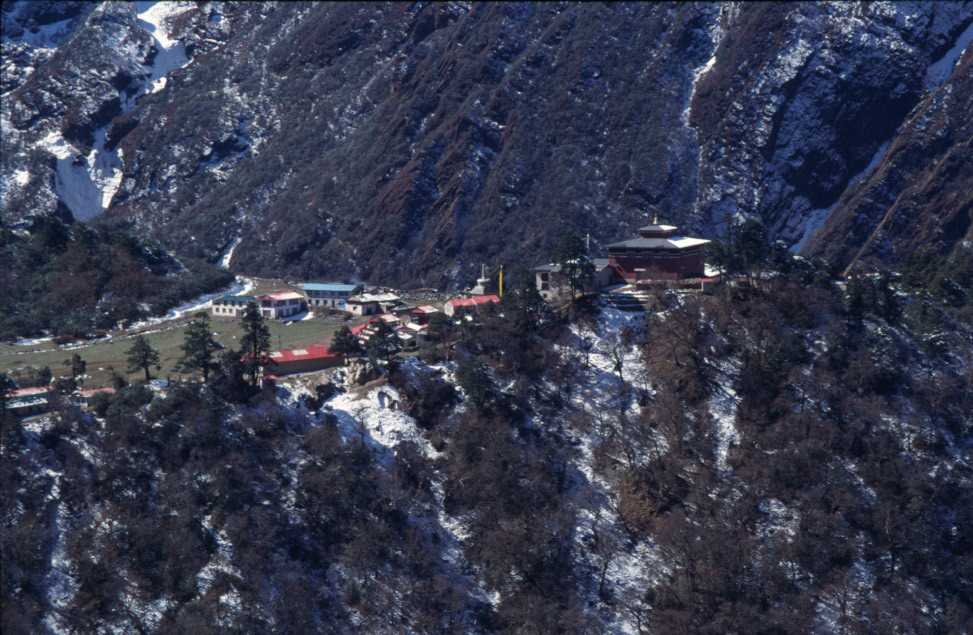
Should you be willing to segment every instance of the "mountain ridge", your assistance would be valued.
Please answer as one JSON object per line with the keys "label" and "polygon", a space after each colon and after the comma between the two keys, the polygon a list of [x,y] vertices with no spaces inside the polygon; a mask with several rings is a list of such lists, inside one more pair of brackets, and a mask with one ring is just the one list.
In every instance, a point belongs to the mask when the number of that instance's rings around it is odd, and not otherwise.
{"label": "mountain ridge", "polygon": [[[481,262],[531,264],[544,258],[561,228],[592,234],[596,247],[628,234],[652,208],[668,219],[708,238],[722,235],[726,218],[757,217],[773,237],[843,268],[860,259],[902,268],[919,246],[909,236],[942,236],[932,250],[943,263],[969,237],[968,172],[960,169],[955,197],[914,201],[908,232],[887,232],[890,191],[881,197],[882,147],[920,143],[911,121],[943,100],[951,102],[952,118],[932,118],[926,136],[960,152],[969,133],[961,114],[968,90],[970,47],[955,51],[955,68],[941,62],[964,42],[973,21],[971,2],[674,5],[468,4],[201,3],[168,4],[157,27],[186,52],[186,64],[156,78],[156,58],[166,50],[140,20],[151,5],[48,3],[38,6],[76,26],[46,57],[34,51],[32,71],[14,61],[4,66],[3,200],[6,219],[50,211],[77,201],[108,201],[98,214],[127,218],[177,252],[215,262],[233,241],[243,239],[232,266],[248,273],[361,278],[389,284],[458,287],[470,282]],[[4,26],[27,24],[33,5],[4,2]],[[918,153],[897,168],[905,181],[919,179],[932,159]],[[4,36],[4,51],[31,49],[24,36]],[[85,70],[96,53],[103,62],[94,79]]]}

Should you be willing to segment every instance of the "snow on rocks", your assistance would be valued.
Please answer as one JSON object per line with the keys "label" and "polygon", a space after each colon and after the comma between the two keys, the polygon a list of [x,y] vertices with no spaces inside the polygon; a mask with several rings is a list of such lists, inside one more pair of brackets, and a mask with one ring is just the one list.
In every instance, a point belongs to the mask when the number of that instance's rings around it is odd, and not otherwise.
{"label": "snow on rocks", "polygon": [[205,594],[212,586],[216,579],[218,573],[222,572],[231,576],[240,577],[241,573],[232,563],[233,557],[233,545],[224,529],[214,529],[211,515],[207,515],[202,519],[201,524],[212,536],[216,544],[216,551],[208,562],[197,574],[197,588],[200,595]]}
{"label": "snow on rocks", "polygon": [[[106,147],[108,123],[93,130],[93,143],[86,155],[63,138],[59,130],[51,130],[34,145],[51,153],[56,159],[54,179],[54,192],[78,220],[88,220],[102,213],[109,207],[123,180],[123,157],[120,150],[110,150]],[[139,96],[160,90],[165,86],[167,74],[189,63],[184,45],[175,41],[167,23],[168,18],[192,9],[195,5],[190,2],[136,2],[137,23],[154,41],[155,53],[146,73],[133,72],[146,78],[137,93],[119,92],[117,96],[123,113],[133,109]],[[116,55],[115,61],[123,66],[138,68],[145,55],[141,32],[137,29],[132,32],[119,29],[106,33],[110,46],[108,53]],[[41,28],[38,33],[23,35],[29,40],[40,38],[45,42],[56,42],[69,27],[70,19]],[[25,186],[31,175],[26,171],[18,170],[11,182],[21,187]],[[99,95],[96,100],[104,100],[111,95]]]}
{"label": "snow on rocks", "polygon": [[130,615],[137,616],[140,624],[149,631],[155,631],[161,622],[165,614],[175,603],[169,597],[161,597],[150,601],[141,598],[128,590],[121,595],[122,601]]}
{"label": "snow on rocks", "polygon": [[684,126],[689,127],[692,113],[692,103],[697,89],[697,85],[701,78],[707,74],[714,66],[717,60],[717,53],[724,31],[721,24],[723,14],[727,11],[727,7],[722,7],[720,19],[715,21],[710,31],[710,37],[713,47],[713,51],[711,57],[700,67],[694,70],[688,98],[681,117]]}
{"label": "snow on rocks", "polygon": [[224,269],[229,269],[233,256],[235,250],[242,241],[242,237],[238,237],[233,240],[225,252],[221,255],[220,262],[220,267]]}
{"label": "snow on rocks", "polygon": [[397,408],[400,398],[398,391],[387,384],[368,389],[363,395],[359,390],[352,389],[331,399],[327,405],[338,418],[343,434],[347,438],[364,435],[373,444],[391,451],[399,442],[410,441],[417,443],[427,457],[434,458],[439,454],[422,435],[413,418],[409,416]]}
{"label": "snow on rocks", "polygon": [[20,346],[31,346],[52,341],[54,337],[50,336],[43,336],[45,337],[33,338],[21,338],[15,341],[13,345]]}
{"label": "snow on rocks", "polygon": [[246,295],[255,288],[256,284],[253,279],[241,276],[237,276],[233,284],[219,291],[208,293],[188,301],[168,311],[165,315],[136,322],[129,327],[130,330],[139,330],[147,327],[182,318],[200,311],[204,311],[210,307],[214,299],[228,295]]}
{"label": "snow on rocks", "polygon": [[973,22],[971,22],[957,39],[953,47],[944,54],[940,59],[929,66],[926,73],[925,82],[926,89],[930,91],[934,90],[944,83],[952,73],[956,63],[973,41]]}
{"label": "snow on rocks", "polygon": [[165,88],[167,75],[189,63],[184,45],[174,39],[166,20],[193,8],[193,3],[189,2],[135,2],[139,25],[147,31],[155,40],[157,52],[152,61],[149,80],[150,88],[148,92],[155,93]]}
{"label": "snow on rocks", "polygon": [[[49,629],[55,632],[66,632],[62,623],[62,611],[68,607],[77,592],[79,585],[72,574],[70,561],[68,557],[65,542],[65,531],[69,519],[65,503],[57,502],[54,513],[55,517],[54,528],[55,533],[50,567],[45,584],[50,605],[54,610],[49,612],[45,618],[45,623]],[[60,480],[61,474],[48,470],[53,479],[51,491],[47,500],[51,501],[58,500],[60,496]]]}
{"label": "snow on rocks", "polygon": [[[800,239],[791,247],[791,251],[799,254],[821,227],[825,224],[840,200],[828,207],[812,210],[800,223],[796,233],[800,232]],[[850,192],[861,182],[869,177],[883,161],[889,150],[890,142],[887,141],[880,145],[865,168],[851,179],[846,187],[846,191]],[[794,219],[801,218],[795,215]]]}
{"label": "snow on rocks", "polygon": [[[716,448],[716,460],[717,468],[722,471],[729,470],[727,459],[730,446],[739,441],[739,433],[736,427],[736,416],[739,399],[733,387],[727,383],[717,386],[708,403],[709,411],[716,423],[715,430],[717,443]],[[735,365],[731,363],[724,363],[720,369],[723,375],[727,377],[734,376]]]}
{"label": "snow on rocks", "polygon": [[789,540],[796,536],[800,525],[800,515],[798,511],[787,507],[780,500],[773,498],[761,500],[758,505],[759,511],[765,515],[765,520],[758,526],[758,533],[764,538],[772,537],[778,534],[783,534]]}
{"label": "snow on rocks", "polygon": [[[662,555],[651,541],[632,542],[623,531],[615,507],[613,488],[594,468],[594,447],[598,439],[597,429],[579,436],[579,452],[575,466],[584,478],[576,487],[573,498],[578,507],[576,540],[578,551],[591,569],[604,572],[604,586],[617,600],[617,606],[636,606],[647,589],[656,584],[667,571]],[[623,406],[631,417],[638,415],[639,407],[632,394],[636,389],[647,390],[648,377],[638,346],[624,342],[621,336],[623,329],[638,331],[644,327],[645,314],[620,311],[605,308],[593,329],[572,325],[568,336],[572,340],[559,348],[565,356],[583,354],[583,348],[588,348],[587,365],[582,370],[571,397],[572,407],[590,414],[598,422],[606,412],[618,412]],[[638,626],[627,612],[619,611],[613,613],[612,632],[638,633]],[[628,404],[618,401],[625,398],[632,399]]]}
{"label": "snow on rocks", "polygon": [[106,151],[106,127],[95,130],[95,143],[87,158],[78,153],[72,153],[73,147],[59,136],[49,147],[58,158],[56,166],[55,189],[60,199],[72,212],[77,220],[87,220],[102,213],[110,204],[121,183],[122,177],[120,151]]}

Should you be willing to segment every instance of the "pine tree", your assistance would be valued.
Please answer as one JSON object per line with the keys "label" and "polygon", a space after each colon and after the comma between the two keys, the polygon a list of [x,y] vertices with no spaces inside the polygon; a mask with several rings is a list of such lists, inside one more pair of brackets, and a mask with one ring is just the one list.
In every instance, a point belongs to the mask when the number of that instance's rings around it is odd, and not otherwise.
{"label": "pine tree", "polygon": [[252,393],[252,387],[245,381],[245,369],[241,357],[241,352],[227,349],[220,355],[219,362],[215,367],[216,372],[213,383],[215,391],[227,400],[236,403],[243,403]]}
{"label": "pine tree", "polygon": [[368,355],[373,361],[380,360],[389,363],[396,352],[398,347],[393,333],[389,327],[383,322],[380,321],[376,323],[376,331],[368,340],[366,346],[366,351]]}
{"label": "pine tree", "polygon": [[574,302],[577,291],[585,288],[590,285],[594,272],[594,266],[588,256],[585,241],[578,234],[570,232],[562,235],[555,250],[554,261],[561,265],[562,271],[568,282],[571,292],[571,301]]}
{"label": "pine tree", "polygon": [[890,323],[894,324],[898,322],[902,315],[902,308],[895,289],[892,284],[891,279],[888,273],[883,272],[878,279],[878,288],[880,295],[881,308],[882,316]]}
{"label": "pine tree", "polygon": [[241,319],[243,334],[240,341],[245,371],[250,378],[251,385],[256,386],[260,369],[272,362],[268,355],[270,348],[270,332],[255,302],[249,302]]}
{"label": "pine tree", "polygon": [[330,346],[330,351],[336,353],[347,355],[356,355],[361,353],[362,348],[360,343],[347,326],[341,326],[335,333],[332,338]]}
{"label": "pine tree", "polygon": [[6,411],[6,404],[9,397],[16,388],[16,385],[7,373],[0,373],[0,412]]}
{"label": "pine tree", "polygon": [[128,372],[132,373],[140,370],[144,371],[146,383],[151,380],[150,369],[154,366],[158,369],[160,360],[158,352],[152,348],[148,341],[143,335],[139,335],[135,339],[132,346],[127,352]]}
{"label": "pine tree", "polygon": [[74,353],[71,358],[64,361],[63,364],[71,369],[71,378],[76,381],[78,377],[84,375],[86,371],[86,362],[78,353]]}
{"label": "pine tree", "polygon": [[427,337],[430,342],[439,345],[445,344],[449,338],[452,325],[450,320],[444,313],[435,313],[429,316],[427,331]]}
{"label": "pine tree", "polygon": [[766,230],[762,223],[753,219],[748,219],[736,230],[733,247],[734,251],[740,258],[750,286],[752,286],[754,273],[758,273],[766,263],[770,252]]}
{"label": "pine tree", "polygon": [[513,332],[524,337],[528,337],[538,333],[555,318],[549,305],[541,297],[531,276],[523,276],[520,280],[520,284],[503,298],[503,311],[511,323]]}
{"label": "pine tree", "polygon": [[866,308],[866,284],[861,275],[854,274],[847,280],[847,312],[849,319],[849,327],[855,330],[859,330],[862,326]]}
{"label": "pine tree", "polygon": [[185,340],[181,347],[183,354],[176,366],[176,370],[180,372],[192,372],[201,371],[204,383],[208,381],[210,372],[214,366],[214,355],[221,348],[214,338],[211,329],[208,314],[202,313],[189,323],[185,332]]}
{"label": "pine tree", "polygon": [[457,381],[472,403],[479,410],[484,410],[489,403],[493,392],[493,382],[485,367],[479,360],[472,356],[466,356],[460,360],[456,373]]}

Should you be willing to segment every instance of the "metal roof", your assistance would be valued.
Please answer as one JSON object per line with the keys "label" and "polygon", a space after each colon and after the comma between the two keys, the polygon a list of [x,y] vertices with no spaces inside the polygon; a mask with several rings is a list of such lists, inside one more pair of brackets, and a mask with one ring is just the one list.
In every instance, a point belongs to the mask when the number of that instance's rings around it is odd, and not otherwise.
{"label": "metal roof", "polygon": [[639,228],[639,231],[652,232],[673,232],[678,229],[676,226],[663,224],[650,224]]}
{"label": "metal roof", "polygon": [[361,285],[345,283],[302,283],[302,288],[307,291],[324,291],[348,293],[352,293],[361,287]]}
{"label": "metal roof", "polygon": [[618,248],[641,249],[676,250],[680,250],[702,245],[707,244],[712,241],[704,239],[687,237],[674,236],[663,238],[636,238],[618,242],[607,245],[607,249]]}
{"label": "metal roof", "polygon": [[279,301],[301,299],[304,297],[299,293],[291,291],[281,291],[263,295],[259,297],[263,299],[268,298],[275,301]]}
{"label": "metal roof", "polygon": [[226,295],[219,298],[214,302],[219,303],[228,303],[226,302],[235,303],[243,303],[256,302],[256,298],[254,296],[244,295]]}
{"label": "metal roof", "polygon": [[348,301],[352,303],[359,303],[382,302],[390,303],[399,301],[399,296],[390,293],[380,294],[363,293],[359,295],[349,297]]}
{"label": "metal roof", "polygon": [[483,295],[460,298],[453,298],[446,303],[454,307],[471,306],[477,306],[492,303],[499,303],[500,301],[499,297],[495,294],[487,294]]}
{"label": "metal roof", "polygon": [[301,348],[289,349],[270,352],[269,357],[276,363],[284,363],[316,359],[322,359],[340,357],[340,354],[331,352],[325,345],[313,344]]}
{"label": "metal roof", "polygon": [[38,387],[34,387],[20,388],[16,389],[10,393],[9,398],[14,399],[33,397],[40,395],[45,395],[49,393],[51,389],[50,386],[40,386]]}

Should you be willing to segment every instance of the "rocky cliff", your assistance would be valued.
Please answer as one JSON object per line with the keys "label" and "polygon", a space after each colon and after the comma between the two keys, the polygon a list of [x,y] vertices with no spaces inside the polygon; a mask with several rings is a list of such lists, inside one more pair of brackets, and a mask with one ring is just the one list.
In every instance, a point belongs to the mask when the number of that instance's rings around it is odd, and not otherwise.
{"label": "rocky cliff", "polygon": [[845,267],[858,257],[879,258],[898,267],[930,240],[939,258],[960,248],[970,228],[969,130],[971,3],[673,4],[439,4],[3,2],[3,148],[0,193],[6,220],[58,210],[79,217],[127,217],[180,253],[215,260],[239,238],[231,267],[253,273],[356,277],[389,283],[453,285],[468,283],[481,262],[537,261],[564,227],[591,234],[597,245],[628,234],[651,207],[698,233],[718,236],[728,217],[759,216],[779,239]]}

